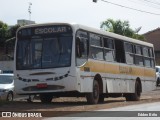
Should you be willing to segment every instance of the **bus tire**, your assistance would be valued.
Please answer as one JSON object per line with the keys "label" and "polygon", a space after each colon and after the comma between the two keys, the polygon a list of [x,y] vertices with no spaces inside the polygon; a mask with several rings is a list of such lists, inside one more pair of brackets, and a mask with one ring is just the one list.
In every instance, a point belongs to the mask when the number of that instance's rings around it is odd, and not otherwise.
{"label": "bus tire", "polygon": [[156,82],[156,86],[158,86],[160,82],[160,81],[159,77]]}
{"label": "bus tire", "polygon": [[13,93],[11,92],[10,91],[7,95],[7,96],[6,100],[9,101],[13,101]]}
{"label": "bus tire", "polygon": [[126,101],[139,101],[140,100],[141,92],[141,86],[139,82],[137,81],[136,80],[135,87],[135,93],[132,93],[125,96],[126,97]]}
{"label": "bus tire", "polygon": [[100,94],[98,102],[100,103],[104,103],[104,98],[105,98],[103,94]]}
{"label": "bus tire", "polygon": [[53,96],[49,94],[40,94],[40,99],[42,103],[50,103],[52,100]]}
{"label": "bus tire", "polygon": [[93,92],[86,94],[87,103],[92,104],[97,104],[99,100],[99,91],[100,93],[99,89],[99,85],[97,81],[95,79],[93,82]]}

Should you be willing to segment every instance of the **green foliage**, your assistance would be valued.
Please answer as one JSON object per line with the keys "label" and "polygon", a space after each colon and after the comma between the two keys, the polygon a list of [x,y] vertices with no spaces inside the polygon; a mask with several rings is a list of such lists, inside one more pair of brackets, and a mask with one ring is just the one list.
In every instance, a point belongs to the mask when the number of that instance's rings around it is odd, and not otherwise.
{"label": "green foliage", "polygon": [[118,20],[114,21],[113,19],[107,19],[107,20],[102,22],[100,26],[101,28],[107,31],[116,33],[117,34],[118,34],[129,37],[141,40],[144,40],[144,37],[143,36],[138,34],[139,30],[140,32],[141,27],[140,27],[135,30],[131,29],[130,26],[129,21],[124,21]]}
{"label": "green foliage", "polygon": [[2,45],[5,41],[8,36],[7,32],[8,26],[7,24],[2,22],[1,20],[0,23],[0,46],[2,46]]}
{"label": "green foliage", "polygon": [[[4,47],[6,40],[13,38],[16,36],[16,32],[17,30],[20,26],[21,25],[16,25],[11,27],[10,29],[7,24],[2,22],[1,20],[0,22],[0,47]],[[13,46],[14,44],[15,40],[14,42],[13,40]]]}
{"label": "green foliage", "polygon": [[144,41],[145,39],[146,38],[142,35],[136,34],[134,34],[132,38]]}
{"label": "green foliage", "polygon": [[10,34],[10,37],[15,37],[16,35],[16,33],[17,29],[21,26],[19,25],[14,25],[16,26],[12,26],[9,30]]}

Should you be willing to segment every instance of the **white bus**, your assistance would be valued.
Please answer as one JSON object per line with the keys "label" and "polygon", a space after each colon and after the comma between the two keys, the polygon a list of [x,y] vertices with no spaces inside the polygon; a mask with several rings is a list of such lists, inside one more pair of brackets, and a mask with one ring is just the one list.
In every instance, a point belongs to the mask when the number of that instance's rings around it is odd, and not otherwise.
{"label": "white bus", "polygon": [[49,24],[39,24],[21,27],[17,32],[16,48],[15,53],[15,66],[14,70],[15,80],[15,88],[17,93],[21,95],[39,95],[41,102],[51,102],[53,97],[86,97],[88,103],[92,104],[96,104],[99,102],[103,102],[105,97],[119,97],[121,96],[126,97],[127,101],[134,101],[139,100],[142,92],[154,90],[156,86],[154,54],[152,44],[144,42],[112,33],[95,29],[78,24],[60,23],[51,23]]}

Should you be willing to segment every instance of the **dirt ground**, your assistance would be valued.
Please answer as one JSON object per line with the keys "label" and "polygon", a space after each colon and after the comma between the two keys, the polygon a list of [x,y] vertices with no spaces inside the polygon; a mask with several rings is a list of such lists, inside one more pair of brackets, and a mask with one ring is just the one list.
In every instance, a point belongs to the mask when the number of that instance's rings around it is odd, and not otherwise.
{"label": "dirt ground", "polygon": [[31,103],[26,102],[28,101],[23,100],[19,101],[7,102],[0,103],[0,111],[16,111],[39,112],[47,113],[55,111],[56,115],[64,115],[64,113],[69,111],[72,112],[78,111],[76,112],[85,111],[90,111],[102,109],[106,109],[131,105],[146,103],[159,102],[160,100],[160,88],[159,86],[156,90],[142,94],[141,99],[140,101],[125,101],[125,98],[121,97],[117,98],[105,98],[105,102],[101,104],[93,105],[88,105],[85,98],[72,98],[74,97],[68,98],[57,98],[53,99],[52,103],[47,104],[43,104],[39,101],[41,100],[35,100]]}

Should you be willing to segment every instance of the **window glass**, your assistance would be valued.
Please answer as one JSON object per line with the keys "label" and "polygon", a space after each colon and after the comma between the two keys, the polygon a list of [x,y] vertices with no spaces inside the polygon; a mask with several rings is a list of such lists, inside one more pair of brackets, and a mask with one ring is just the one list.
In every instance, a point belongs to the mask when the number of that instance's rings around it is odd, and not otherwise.
{"label": "window glass", "polygon": [[103,49],[102,48],[92,47],[91,46],[90,52],[91,50],[90,54],[91,58],[96,59],[103,60]]}
{"label": "window glass", "polygon": [[28,40],[22,39],[18,41],[17,48],[18,53],[17,54],[17,61],[16,65],[17,69],[21,70],[26,69],[36,69],[53,68],[62,67],[66,67],[70,66],[71,62],[71,58],[72,42],[72,38],[71,36],[67,36],[63,37],[64,36],[55,37],[51,37],[47,38],[47,36],[42,38],[42,37],[38,39],[33,39],[35,38]]}
{"label": "window glass", "polygon": [[114,53],[115,55],[114,46],[114,40],[110,38],[103,38],[104,48],[104,57],[106,61],[114,61],[115,60],[115,56]]}
{"label": "window glass", "polygon": [[135,56],[135,64],[138,65],[143,66],[143,57],[141,56]]}
{"label": "window glass", "polygon": [[133,53],[133,45],[130,43],[125,43],[125,51],[131,53]]}
{"label": "window glass", "polygon": [[1,86],[3,84],[11,84],[13,81],[13,76],[4,75],[0,75],[0,82]]}
{"label": "window glass", "polygon": [[87,32],[83,31],[79,31],[77,32],[77,36],[79,36],[79,37],[88,39],[88,35]]}
{"label": "window glass", "polygon": [[154,57],[152,48],[149,49],[150,57]]}
{"label": "window glass", "polygon": [[[35,46],[34,50],[35,48],[35,52],[32,54],[36,54],[34,56],[35,62],[38,61],[40,62],[41,58],[41,53],[42,55],[41,51],[42,53],[42,43],[40,39],[38,40],[34,40],[36,41],[32,44],[35,44],[34,48]],[[32,40],[32,42],[33,42],[33,41]]]}
{"label": "window glass", "polygon": [[151,67],[151,63],[150,58],[144,58],[144,62],[146,67]]}
{"label": "window glass", "polygon": [[136,54],[142,55],[142,51],[140,46],[136,45],[135,49],[136,47]]}
{"label": "window glass", "polygon": [[144,47],[143,48],[143,53],[144,59],[144,63],[146,67],[150,67],[154,68],[155,66],[155,64],[153,58],[154,56],[152,48]]}
{"label": "window glass", "polygon": [[143,55],[147,57],[149,57],[149,49],[147,47],[143,47]]}
{"label": "window glass", "polygon": [[114,61],[115,57],[114,52],[114,50],[109,50],[105,49],[104,52],[104,57],[106,61]]}
{"label": "window glass", "polygon": [[156,72],[159,72],[160,70],[159,71],[160,68],[156,67]]}
{"label": "window glass", "polygon": [[125,53],[126,59],[126,63],[130,64],[134,64],[134,55],[133,52],[134,54],[133,49],[133,45],[131,43],[127,43],[126,41],[125,46]]}
{"label": "window glass", "polygon": [[130,64],[133,64],[134,62],[134,55],[132,54],[126,53],[126,62]]}
{"label": "window glass", "polygon": [[102,41],[101,37],[95,34],[90,33],[90,46],[91,44],[90,49],[90,57],[94,59],[104,60],[103,59],[103,54]]}
{"label": "window glass", "polygon": [[44,39],[43,44],[43,51],[42,55],[43,53],[42,60],[42,67],[48,67],[48,68],[52,66],[53,67],[58,65],[61,66],[65,66],[70,64],[71,58],[71,49],[72,45],[70,41],[69,43],[69,40],[66,40],[66,37],[61,37],[61,39],[57,40],[59,39],[47,38],[49,39]]}
{"label": "window glass", "polygon": [[154,60],[152,58],[151,60],[151,67],[154,68],[155,66]]}
{"label": "window glass", "polygon": [[[77,66],[79,66],[83,64],[87,61],[88,57],[88,39],[87,32],[83,31],[78,31],[77,33],[77,37],[81,38],[80,39],[80,42],[77,38],[76,41],[76,55],[77,59],[76,60]],[[80,54],[82,55],[78,56],[79,53],[78,52],[82,53]]]}
{"label": "window glass", "polygon": [[114,43],[112,39],[108,38],[104,38],[104,47],[112,49],[114,49]]}
{"label": "window glass", "polygon": [[96,46],[102,47],[102,42],[101,37],[95,34],[90,34],[90,44]]}

